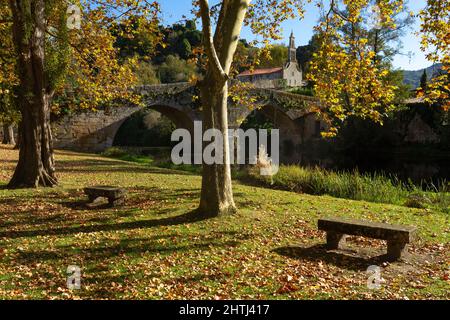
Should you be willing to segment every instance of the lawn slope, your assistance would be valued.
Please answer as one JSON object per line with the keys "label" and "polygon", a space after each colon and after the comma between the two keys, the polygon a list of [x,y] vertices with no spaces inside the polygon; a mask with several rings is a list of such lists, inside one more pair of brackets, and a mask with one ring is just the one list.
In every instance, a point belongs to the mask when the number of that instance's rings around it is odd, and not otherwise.
{"label": "lawn slope", "polygon": [[[27,298],[60,299],[68,298],[99,299],[181,299],[185,298],[214,299],[315,299],[326,298],[363,299],[386,298],[406,299],[449,298],[450,286],[448,281],[449,259],[449,215],[442,213],[396,206],[298,194],[234,184],[235,199],[240,210],[237,215],[199,221],[194,213],[199,197],[201,177],[187,173],[152,167],[90,155],[59,151],[56,158],[60,186],[52,189],[26,190],[6,190],[5,186],[17,160],[17,152],[5,147],[0,148],[0,299]],[[316,230],[317,219],[325,216],[343,216],[419,226],[419,239],[412,247],[410,257],[402,263],[385,264],[377,257],[386,250],[383,242],[352,237],[346,252],[328,252],[323,248],[324,234]],[[82,187],[96,184],[118,185],[128,189],[129,193],[126,205],[120,208],[86,208]],[[66,288],[66,270],[69,265],[79,265],[82,270],[82,290],[71,291]],[[382,267],[383,287],[375,291],[367,289],[367,267],[374,264]]]}

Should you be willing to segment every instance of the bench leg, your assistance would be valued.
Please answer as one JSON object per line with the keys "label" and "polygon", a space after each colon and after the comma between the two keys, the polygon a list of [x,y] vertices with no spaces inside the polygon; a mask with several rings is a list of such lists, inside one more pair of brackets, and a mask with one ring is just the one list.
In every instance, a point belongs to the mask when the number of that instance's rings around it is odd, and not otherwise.
{"label": "bench leg", "polygon": [[346,240],[346,236],[343,234],[338,233],[329,231],[328,233],[327,231],[327,249],[331,250],[335,250],[339,249],[344,245]]}
{"label": "bench leg", "polygon": [[116,207],[117,206],[123,205],[124,201],[124,198],[109,198],[108,201],[109,201],[109,205],[112,207]]}
{"label": "bench leg", "polygon": [[407,251],[407,244],[403,242],[395,241],[388,241],[387,256],[389,260],[394,261],[401,259]]}

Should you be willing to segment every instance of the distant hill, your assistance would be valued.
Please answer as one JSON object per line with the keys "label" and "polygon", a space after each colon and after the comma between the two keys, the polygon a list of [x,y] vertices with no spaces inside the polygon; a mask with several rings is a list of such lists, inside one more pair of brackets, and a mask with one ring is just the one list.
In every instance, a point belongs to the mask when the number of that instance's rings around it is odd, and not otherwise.
{"label": "distant hill", "polygon": [[[411,86],[412,89],[416,89],[416,88],[420,87],[420,80],[423,73],[424,69],[420,69],[422,70],[410,71],[403,71],[404,77],[404,83]],[[428,74],[428,79],[431,79],[438,71],[442,69],[442,64],[436,64],[427,68],[426,67],[427,76]]]}

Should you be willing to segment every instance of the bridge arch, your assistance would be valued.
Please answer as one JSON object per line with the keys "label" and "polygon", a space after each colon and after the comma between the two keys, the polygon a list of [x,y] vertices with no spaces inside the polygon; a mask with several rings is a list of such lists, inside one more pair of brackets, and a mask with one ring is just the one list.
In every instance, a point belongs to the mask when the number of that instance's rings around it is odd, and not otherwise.
{"label": "bridge arch", "polygon": [[278,129],[280,133],[280,160],[284,163],[295,163],[297,158],[298,151],[302,142],[302,123],[299,119],[293,118],[279,106],[272,102],[270,102],[257,109],[251,110],[242,115],[244,120],[238,127],[246,126],[245,125],[248,118],[254,115],[261,115],[269,121],[270,121],[274,129]]}
{"label": "bridge arch", "polygon": [[128,118],[144,109],[151,109],[159,112],[171,120],[177,127],[192,130],[194,121],[197,116],[190,110],[184,110],[184,107],[174,104],[160,102],[156,103],[147,103],[144,107],[132,106],[123,106],[94,111],[91,110],[77,113],[66,116],[53,123],[53,128],[56,148],[87,152],[102,152],[106,149],[113,146],[114,140],[120,128]]}
{"label": "bridge arch", "polygon": [[152,110],[156,111],[160,113],[171,120],[175,124],[177,128],[182,128],[187,129],[191,132],[193,131],[194,121],[201,120],[199,116],[192,111],[194,110],[179,105],[175,105],[167,103],[163,103],[157,102],[159,103],[152,103],[145,106],[144,109],[148,110]]}
{"label": "bridge arch", "polygon": [[[111,146],[128,146],[151,147],[166,147],[170,145],[170,135],[172,130],[171,128],[169,133],[166,128],[159,132],[152,131],[152,129],[147,127],[143,128],[145,120],[146,111],[155,111],[167,119],[178,129],[180,128],[189,130],[192,134],[194,126],[194,120],[188,112],[182,111],[178,108],[170,105],[163,105],[161,102],[156,104],[150,104],[145,106],[121,120],[115,128],[116,128],[115,132],[111,132],[112,144]],[[158,123],[158,122],[153,120],[154,124]],[[139,124],[135,121],[139,121]]]}

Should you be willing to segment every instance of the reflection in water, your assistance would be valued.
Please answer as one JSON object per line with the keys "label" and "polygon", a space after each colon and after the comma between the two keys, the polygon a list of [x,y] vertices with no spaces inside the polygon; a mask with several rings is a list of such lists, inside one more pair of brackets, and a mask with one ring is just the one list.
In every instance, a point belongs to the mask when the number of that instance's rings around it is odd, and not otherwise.
{"label": "reflection in water", "polygon": [[334,155],[334,157],[320,157],[303,153],[300,158],[297,164],[310,167],[317,166],[326,169],[338,171],[359,171],[360,173],[379,174],[394,176],[400,180],[406,182],[410,181],[416,184],[425,183],[432,183],[436,185],[445,181],[450,181],[450,159],[439,158],[407,157],[385,153],[381,153],[376,155],[368,154],[345,156]]}

